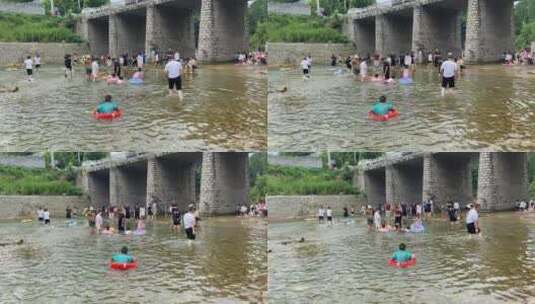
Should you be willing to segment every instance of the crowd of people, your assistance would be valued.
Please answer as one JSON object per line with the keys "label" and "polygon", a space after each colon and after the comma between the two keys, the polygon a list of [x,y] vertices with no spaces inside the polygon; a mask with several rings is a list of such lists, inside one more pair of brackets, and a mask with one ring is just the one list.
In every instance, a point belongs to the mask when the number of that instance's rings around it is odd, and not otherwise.
{"label": "crowd of people", "polygon": [[249,207],[245,204],[239,205],[236,206],[236,213],[235,211],[236,216],[240,216],[245,217],[245,216],[256,217],[266,217],[268,216],[268,212],[267,205],[262,199],[261,201],[255,204],[251,204]]}
{"label": "crowd of people", "polygon": [[237,53],[234,57],[233,62],[237,64],[256,65],[266,65],[267,63],[267,54],[264,52],[260,51],[257,51],[253,52],[241,52]]}

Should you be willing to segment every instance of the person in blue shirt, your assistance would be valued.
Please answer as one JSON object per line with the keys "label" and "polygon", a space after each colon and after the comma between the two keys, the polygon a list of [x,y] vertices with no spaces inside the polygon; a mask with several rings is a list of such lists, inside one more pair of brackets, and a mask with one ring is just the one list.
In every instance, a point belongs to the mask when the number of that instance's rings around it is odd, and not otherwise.
{"label": "person in blue shirt", "polygon": [[399,250],[395,251],[393,255],[392,256],[392,260],[393,260],[398,263],[401,263],[406,262],[414,258],[414,256],[410,251],[406,250],[406,245],[403,243],[402,242],[399,246]]}
{"label": "person in blue shirt", "polygon": [[119,263],[130,263],[134,262],[134,260],[133,256],[129,255],[128,254],[128,249],[125,245],[121,250],[121,253],[117,254],[114,254],[112,257],[112,262]]}
{"label": "person in blue shirt", "polygon": [[393,103],[388,101],[387,100],[385,96],[384,95],[380,97],[378,101],[376,101],[371,110],[374,114],[381,116],[383,116],[387,114],[392,110],[394,109]]}
{"label": "person in blue shirt", "polygon": [[106,95],[104,101],[100,102],[96,109],[97,113],[111,113],[118,110],[118,105],[116,102],[112,101],[112,96],[110,95]]}

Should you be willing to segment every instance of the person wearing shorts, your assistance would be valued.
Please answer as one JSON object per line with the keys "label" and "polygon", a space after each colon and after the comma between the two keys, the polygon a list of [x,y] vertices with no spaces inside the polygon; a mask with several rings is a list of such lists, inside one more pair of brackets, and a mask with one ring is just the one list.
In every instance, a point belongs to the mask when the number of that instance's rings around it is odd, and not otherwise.
{"label": "person wearing shorts", "polygon": [[319,223],[323,222],[324,221],[325,211],[325,210],[322,205],[318,210],[318,217]]}
{"label": "person wearing shorts", "polygon": [[173,206],[171,212],[172,216],[173,228],[174,230],[178,231],[180,227],[181,218],[181,214],[178,208],[179,207]]}
{"label": "person wearing shorts", "polygon": [[48,210],[48,209],[45,208],[43,214],[44,224],[50,224],[50,214]]}
{"label": "person wearing shorts", "polygon": [[191,204],[188,209],[188,212],[185,214],[183,219],[186,236],[189,240],[195,240],[196,237],[194,227],[196,226],[196,222],[194,212],[194,208]]}
{"label": "person wearing shorts", "polygon": [[182,72],[182,64],[173,57],[171,58],[165,67],[165,71],[167,75],[168,79],[169,89],[169,96],[176,95],[178,94],[179,100],[183,100],[181,76]]}
{"label": "person wearing shorts", "polygon": [[448,53],[448,59],[442,63],[440,69],[440,73],[442,77],[442,88],[441,92],[442,96],[444,96],[446,92],[447,89],[450,89],[455,87],[455,75],[458,69],[457,65],[453,60],[452,53]]}
{"label": "person wearing shorts", "polygon": [[33,73],[33,62],[30,56],[27,56],[26,60],[24,62],[24,66],[26,70],[28,77],[28,81],[33,81],[32,77]]}
{"label": "person wearing shorts", "polygon": [[66,78],[70,77],[72,80],[72,60],[71,55],[67,54],[66,54],[64,58],[65,74],[65,78]]}
{"label": "person wearing shorts", "polygon": [[332,214],[332,208],[331,210],[330,206],[328,206],[326,211],[327,217],[327,222],[331,224],[332,224],[333,217]]}
{"label": "person wearing shorts", "polygon": [[471,205],[466,217],[466,222],[467,230],[469,234],[476,234],[480,232],[479,225],[479,214],[478,212],[479,208],[479,204],[476,203]]}
{"label": "person wearing shorts", "polygon": [[305,78],[309,78],[309,62],[306,57],[302,60],[301,65],[303,72],[303,74]]}
{"label": "person wearing shorts", "polygon": [[39,54],[36,54],[34,57],[35,68],[37,72],[40,68],[41,64],[41,58]]}

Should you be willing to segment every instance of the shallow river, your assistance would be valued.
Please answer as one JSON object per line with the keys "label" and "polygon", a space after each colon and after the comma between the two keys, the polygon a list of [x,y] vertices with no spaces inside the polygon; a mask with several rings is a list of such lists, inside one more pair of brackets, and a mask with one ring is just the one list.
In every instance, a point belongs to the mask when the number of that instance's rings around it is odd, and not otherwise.
{"label": "shallow river", "polygon": [[[266,129],[267,77],[263,67],[226,65],[203,65],[194,76],[185,76],[183,80],[184,100],[180,103],[176,97],[167,98],[167,82],[160,70],[146,72],[146,84],[139,86],[127,85],[109,86],[103,81],[95,83],[85,81],[83,67],[76,67],[73,81],[64,80],[60,66],[49,66],[36,73],[34,82],[29,84],[23,71],[0,71],[0,85],[19,85],[20,91],[16,93],[0,93],[0,150],[8,151],[39,150],[49,149],[60,150],[112,151],[121,150],[181,151],[224,150],[260,150],[266,147]],[[110,122],[94,120],[91,115],[96,105],[107,94],[111,94],[124,110],[123,117]]]}
{"label": "shallow river", "polygon": [[[419,67],[415,73],[413,85],[387,85],[372,83],[362,83],[341,67],[342,74],[337,73],[334,68],[323,66],[313,66],[311,79],[304,81],[299,69],[269,69],[268,132],[270,150],[307,151],[322,149],[340,150],[369,149],[376,151],[386,151],[399,149],[419,151],[470,150],[488,149],[497,150],[535,150],[535,67],[519,67],[509,68],[499,65],[470,66],[457,81],[458,89],[442,98],[440,94],[440,81],[437,69]],[[383,93],[394,102],[400,113],[399,117],[387,122],[371,122],[367,116],[373,102]],[[281,93],[284,87],[288,88],[287,92]]]}
{"label": "shallow river", "polygon": [[[189,245],[183,233],[177,234],[171,233],[169,226],[163,224],[147,225],[147,234],[143,236],[100,236],[91,234],[85,224],[67,228],[64,219],[52,220],[52,228],[36,223],[0,222],[0,242],[24,238],[25,245],[0,247],[0,303],[236,303],[258,303],[264,301],[267,279],[266,242],[266,223],[260,219],[209,218],[203,221],[197,240]],[[139,261],[137,269],[128,271],[113,271],[108,269],[108,261],[112,254],[120,249],[123,245],[127,245],[132,253]]]}
{"label": "shallow river", "polygon": [[[535,215],[522,217],[512,213],[501,213],[482,217],[482,237],[469,237],[460,224],[453,226],[444,221],[436,219],[431,222],[424,234],[368,233],[364,217],[358,217],[350,220],[338,219],[334,226],[318,225],[315,220],[269,224],[268,248],[274,252],[268,254],[269,269],[268,298],[272,303],[484,303],[534,303],[535,293]],[[417,264],[410,269],[397,269],[387,264],[387,260],[400,242],[405,242],[410,250],[417,256]],[[306,242],[283,245],[282,241],[295,240],[305,236]]]}

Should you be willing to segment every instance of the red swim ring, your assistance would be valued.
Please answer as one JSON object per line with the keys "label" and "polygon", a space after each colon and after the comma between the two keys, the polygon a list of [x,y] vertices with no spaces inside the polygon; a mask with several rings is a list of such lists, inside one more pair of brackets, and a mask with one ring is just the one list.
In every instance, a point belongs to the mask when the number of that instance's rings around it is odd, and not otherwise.
{"label": "red swim ring", "polygon": [[133,262],[129,263],[120,263],[114,262],[110,260],[109,267],[114,270],[124,270],[135,269],[137,266],[137,262],[135,259]]}
{"label": "red swim ring", "polygon": [[387,121],[396,117],[399,115],[398,111],[394,109],[391,109],[387,114],[383,115],[378,115],[371,111],[368,114],[368,118],[375,121]]}
{"label": "red swim ring", "polygon": [[414,266],[416,263],[416,258],[413,258],[409,260],[404,262],[398,263],[393,259],[389,259],[388,262],[389,265],[392,266],[399,268],[408,268]]}
{"label": "red swim ring", "polygon": [[93,113],[93,117],[97,119],[112,119],[121,117],[123,112],[120,108],[119,110],[114,111],[111,113],[99,113],[95,111]]}

